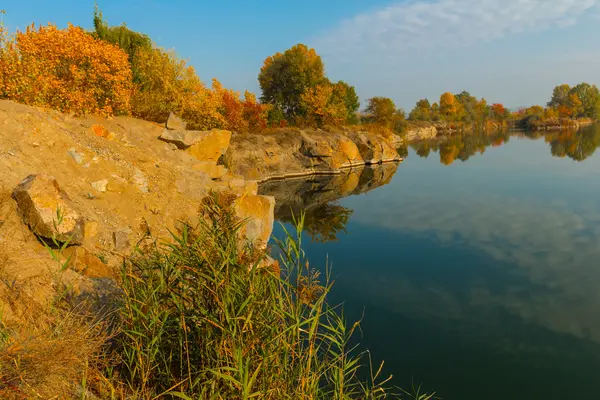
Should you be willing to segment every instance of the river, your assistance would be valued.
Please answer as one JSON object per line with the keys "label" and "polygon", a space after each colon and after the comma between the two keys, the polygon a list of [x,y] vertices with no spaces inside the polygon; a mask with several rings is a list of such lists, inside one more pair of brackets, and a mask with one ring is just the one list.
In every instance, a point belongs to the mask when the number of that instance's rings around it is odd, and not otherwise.
{"label": "river", "polygon": [[[405,162],[355,170],[342,175],[266,183],[259,190],[277,197],[276,218],[289,224],[291,211],[307,210],[304,248],[314,266],[323,269],[328,258],[336,281],[329,301],[343,304],[347,320],[362,319],[362,346],[370,350],[374,360],[385,360],[385,372],[394,376],[392,383],[407,389],[416,384],[444,399],[581,399],[600,395],[600,150],[600,126],[595,126],[575,132],[545,134],[521,133],[471,134],[415,144],[399,150],[405,157]],[[282,228],[275,227],[274,237],[282,237]]]}

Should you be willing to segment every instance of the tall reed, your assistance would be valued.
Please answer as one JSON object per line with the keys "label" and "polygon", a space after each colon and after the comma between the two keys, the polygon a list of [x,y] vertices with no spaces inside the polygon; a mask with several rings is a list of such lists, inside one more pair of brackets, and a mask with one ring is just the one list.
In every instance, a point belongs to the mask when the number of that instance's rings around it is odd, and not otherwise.
{"label": "tall reed", "polygon": [[201,209],[201,223],[194,228],[187,224],[173,236],[174,242],[168,245],[153,245],[125,263],[122,273],[122,285],[125,294],[120,313],[124,330],[117,340],[121,357],[120,374],[130,389],[141,398],[153,398],[161,395],[185,399],[380,399],[392,397],[384,387],[387,380],[380,380],[381,369],[373,370],[369,382],[360,382],[358,372],[365,358],[348,344],[357,326],[347,327],[339,310],[327,304],[326,298],[332,283],[310,267],[301,248],[302,217],[296,221],[296,232],[287,232],[287,238],[279,244],[281,251],[280,262],[268,262],[265,252],[239,243],[240,229],[244,222],[234,216],[231,197],[213,194],[205,200]]}

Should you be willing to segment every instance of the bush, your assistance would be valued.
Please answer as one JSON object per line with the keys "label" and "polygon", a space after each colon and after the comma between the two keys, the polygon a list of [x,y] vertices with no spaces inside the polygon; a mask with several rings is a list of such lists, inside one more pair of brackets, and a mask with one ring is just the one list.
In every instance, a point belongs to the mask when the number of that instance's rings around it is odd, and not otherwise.
{"label": "bush", "polygon": [[170,111],[176,112],[188,121],[190,129],[200,129],[223,128],[225,124],[224,118],[218,111],[219,104],[215,96],[205,87],[196,74],[194,69],[183,60],[179,59],[173,52],[167,52],[161,49],[153,49],[149,50],[141,49],[136,58],[140,83],[136,88],[132,103],[132,112],[134,116],[144,119],[157,122],[165,122]]}
{"label": "bush", "polygon": [[76,114],[98,113],[105,114],[127,114],[130,110],[130,101],[132,86],[132,75],[127,55],[116,46],[94,38],[80,28],[71,25],[66,29],[59,29],[54,26],[41,26],[37,29],[32,25],[23,32],[17,32],[13,40],[8,40],[0,50],[0,98],[13,100],[30,105],[48,107],[64,112],[72,112]]}
{"label": "bush", "polygon": [[269,107],[256,102],[255,96],[246,92],[244,101],[240,99],[239,93],[225,88],[214,78],[211,88],[207,88],[201,81],[192,67],[187,65],[186,61],[178,58],[174,53],[155,48],[150,50],[140,49],[136,58],[136,65],[139,81],[133,100],[133,113],[136,117],[161,123],[165,121],[171,111],[181,115],[188,123],[188,128],[201,130],[214,129],[227,129],[240,132],[257,131],[266,128]]}

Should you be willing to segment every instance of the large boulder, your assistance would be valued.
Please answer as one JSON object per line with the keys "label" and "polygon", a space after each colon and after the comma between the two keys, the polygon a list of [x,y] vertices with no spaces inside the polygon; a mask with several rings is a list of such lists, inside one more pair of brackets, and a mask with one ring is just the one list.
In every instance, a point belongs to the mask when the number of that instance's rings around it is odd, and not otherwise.
{"label": "large boulder", "polygon": [[374,164],[393,161],[402,161],[394,145],[386,138],[379,134],[365,131],[359,132],[350,132],[348,135],[357,146],[360,155],[366,164]]}
{"label": "large boulder", "polygon": [[230,144],[231,136],[231,132],[226,130],[212,130],[203,132],[195,138],[195,143],[190,146],[186,151],[195,158],[201,161],[218,161],[221,156],[226,152]]}
{"label": "large boulder", "polygon": [[172,112],[170,112],[166,124],[166,128],[170,130],[185,130],[187,125],[187,123],[182,119]]}
{"label": "large boulder", "polygon": [[54,239],[63,243],[67,241],[71,244],[81,244],[83,240],[85,231],[85,224],[84,220],[69,197],[60,187],[55,178],[42,174],[40,175],[31,175],[24,179],[15,189],[12,196],[16,202],[19,214],[23,220],[35,234],[47,239]]}
{"label": "large boulder", "polygon": [[255,195],[242,195],[234,202],[234,208],[237,216],[246,221],[240,233],[247,241],[252,243],[258,247],[265,248],[272,232],[274,221],[275,198],[271,196]]}
{"label": "large boulder", "polygon": [[206,135],[206,131],[197,131],[175,130],[164,130],[159,139],[164,141],[168,143],[174,144],[178,148],[183,150],[187,149],[194,144],[202,140],[202,138]]}

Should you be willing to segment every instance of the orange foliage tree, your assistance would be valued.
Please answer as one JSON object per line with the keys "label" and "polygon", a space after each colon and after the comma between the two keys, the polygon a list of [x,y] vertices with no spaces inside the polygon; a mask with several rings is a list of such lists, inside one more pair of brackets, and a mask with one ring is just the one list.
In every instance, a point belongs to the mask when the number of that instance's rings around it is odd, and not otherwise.
{"label": "orange foliage tree", "polygon": [[506,118],[508,111],[503,105],[499,103],[494,103],[496,104],[492,104],[491,108],[492,112],[494,118],[498,120],[502,120]]}
{"label": "orange foliage tree", "polygon": [[217,79],[213,79],[212,89],[215,97],[219,105],[217,110],[223,115],[225,128],[231,130],[239,132],[259,131],[267,128],[268,112],[271,106],[258,103],[255,95],[247,91],[244,93],[244,100],[241,99],[239,93],[233,90],[224,88]]}
{"label": "orange foliage tree", "polygon": [[52,25],[36,27],[32,25],[23,32],[17,32],[14,38],[5,41],[0,51],[0,98],[10,99],[26,104],[53,108],[63,112],[72,112],[78,114],[94,113],[109,114],[129,114],[132,89],[132,75],[127,54],[116,46],[94,38],[79,27],[69,25],[67,29],[59,29]]}

